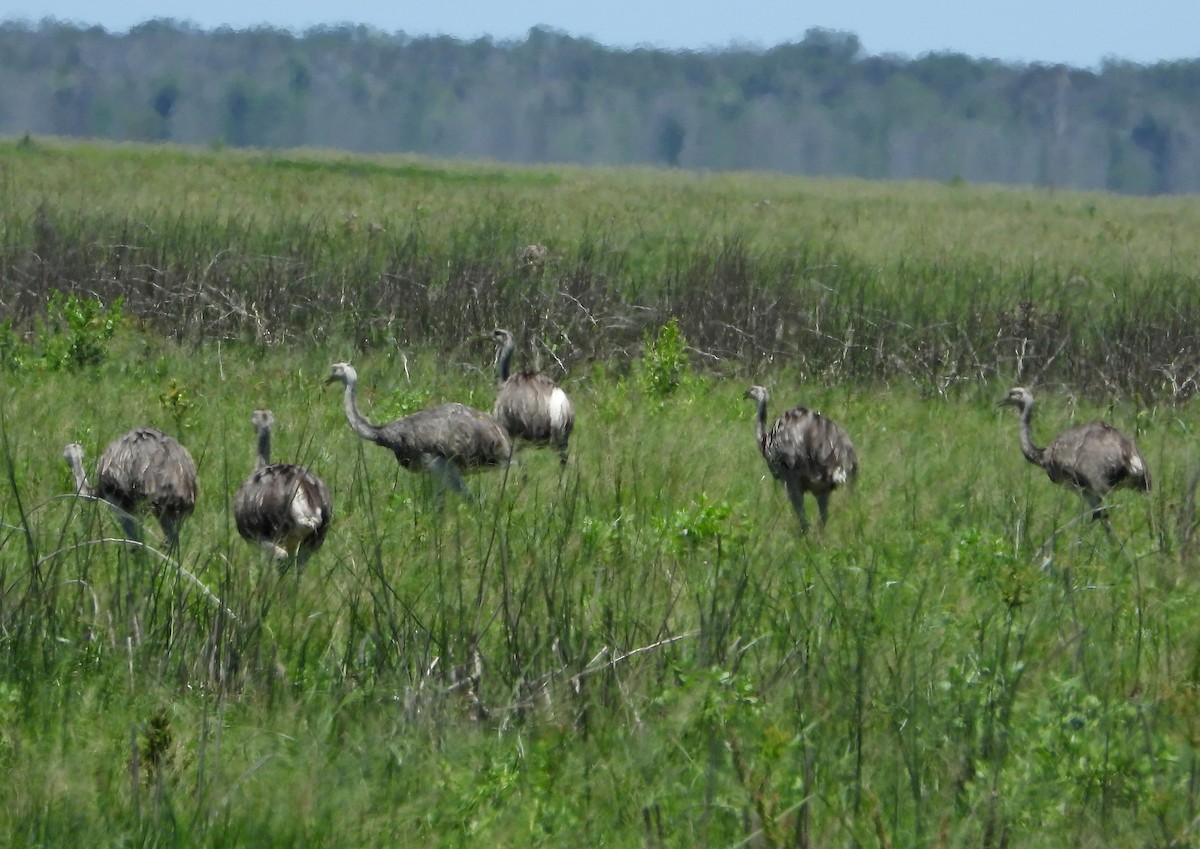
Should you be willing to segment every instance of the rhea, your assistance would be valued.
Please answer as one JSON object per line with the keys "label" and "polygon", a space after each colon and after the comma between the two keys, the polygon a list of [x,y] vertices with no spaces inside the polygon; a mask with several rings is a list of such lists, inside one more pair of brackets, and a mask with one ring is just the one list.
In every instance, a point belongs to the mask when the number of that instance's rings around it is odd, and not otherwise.
{"label": "rhea", "polygon": [[350,363],[332,364],[327,382],[341,382],[344,386],[344,412],[351,428],[362,438],[391,450],[402,467],[412,471],[429,473],[443,485],[451,487],[464,496],[469,496],[461,474],[482,469],[506,465],[511,458],[511,440],[502,426],[491,415],[459,403],[449,403],[419,411],[382,425],[374,425],[360,413],[356,401],[357,372]]}
{"label": "rhea", "polygon": [[196,465],[188,450],[175,439],[154,428],[138,427],[111,441],[102,453],[96,467],[97,484],[94,488],[88,482],[84,468],[84,449],[78,442],[66,445],[63,454],[74,476],[77,493],[102,499],[118,508],[126,539],[140,540],[135,514],[145,510],[156,517],[170,546],[178,545],[180,525],[194,510],[198,486]]}
{"label": "rhea", "polygon": [[498,328],[490,334],[498,346],[496,362],[496,374],[499,391],[491,413],[514,440],[523,440],[535,445],[552,447],[558,451],[561,465],[566,465],[568,458],[568,442],[574,427],[574,410],[568,395],[550,378],[540,372],[526,371],[511,373],[511,363],[515,347],[514,336],[509,330]]}
{"label": "rhea", "polygon": [[1044,469],[1051,481],[1071,487],[1080,493],[1090,508],[1093,519],[1101,519],[1103,515],[1103,498],[1116,487],[1128,487],[1145,492],[1151,489],[1150,474],[1143,456],[1132,439],[1105,422],[1098,420],[1068,428],[1043,449],[1034,445],[1031,433],[1031,418],[1034,407],[1034,396],[1027,387],[1013,387],[1000,402],[998,406],[1015,406],[1020,414],[1020,447],[1026,459]]}
{"label": "rhea", "polygon": [[285,463],[271,463],[271,430],[274,424],[273,414],[268,410],[255,410],[251,419],[257,434],[257,456],[255,469],[237,491],[234,502],[234,517],[240,535],[248,541],[259,544],[267,554],[283,565],[292,558],[300,567],[322,547],[333,517],[333,506],[330,491],[319,477],[303,466]]}
{"label": "rhea", "polygon": [[764,386],[749,387],[744,397],[755,401],[757,406],[756,433],[759,448],[773,477],[783,483],[802,530],[808,527],[804,503],[805,492],[815,495],[822,527],[827,522],[830,493],[855,480],[858,470],[858,460],[851,439],[841,427],[820,413],[801,405],[784,412],[768,429],[767,404],[770,395]]}

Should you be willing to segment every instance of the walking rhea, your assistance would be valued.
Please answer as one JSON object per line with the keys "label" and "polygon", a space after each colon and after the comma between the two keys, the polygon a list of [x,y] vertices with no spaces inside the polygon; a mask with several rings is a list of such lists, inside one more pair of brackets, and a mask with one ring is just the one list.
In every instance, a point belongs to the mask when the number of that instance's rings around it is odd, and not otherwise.
{"label": "walking rhea", "polygon": [[511,457],[511,442],[505,430],[488,414],[459,403],[449,403],[416,412],[382,425],[371,424],[358,410],[356,401],[357,371],[348,363],[332,364],[327,382],[341,382],[344,386],[344,411],[351,428],[362,438],[391,450],[402,467],[410,470],[427,472],[465,496],[468,494],[462,478],[463,473],[507,464]]}
{"label": "walking rhea", "polygon": [[807,526],[804,504],[804,493],[811,492],[816,497],[822,527],[827,521],[829,497],[832,491],[855,480],[858,469],[857,455],[850,438],[842,428],[820,413],[799,405],[781,414],[771,427],[767,428],[767,403],[770,395],[764,386],[749,387],[744,397],[755,401],[757,406],[756,433],[759,448],[773,476],[783,484],[803,531]]}
{"label": "walking rhea", "polygon": [[1034,396],[1027,387],[1013,387],[1000,402],[999,406],[1015,406],[1020,414],[1020,447],[1026,459],[1045,470],[1051,481],[1068,486],[1080,492],[1092,512],[1093,520],[1103,517],[1102,500],[1113,488],[1129,487],[1145,492],[1151,489],[1151,479],[1145,460],[1133,440],[1103,421],[1098,420],[1068,428],[1044,448],[1035,447],[1031,433],[1031,418],[1034,406]]}
{"label": "walking rhea", "polygon": [[134,515],[145,509],[157,518],[169,544],[174,547],[178,544],[180,525],[194,511],[198,485],[196,464],[187,449],[173,438],[154,428],[139,426],[112,440],[102,453],[96,467],[97,483],[94,488],[88,482],[84,468],[84,450],[81,444],[73,443],[65,447],[64,456],[75,478],[77,492],[101,498],[120,509],[122,526],[127,539],[140,539]]}
{"label": "walking rhea", "polygon": [[257,455],[256,468],[238,490],[234,502],[234,515],[239,534],[248,541],[261,545],[268,554],[282,562],[294,557],[300,567],[323,545],[333,517],[332,497],[327,487],[314,473],[300,465],[270,462],[270,442],[274,416],[269,410],[256,410],[251,417],[257,433]]}

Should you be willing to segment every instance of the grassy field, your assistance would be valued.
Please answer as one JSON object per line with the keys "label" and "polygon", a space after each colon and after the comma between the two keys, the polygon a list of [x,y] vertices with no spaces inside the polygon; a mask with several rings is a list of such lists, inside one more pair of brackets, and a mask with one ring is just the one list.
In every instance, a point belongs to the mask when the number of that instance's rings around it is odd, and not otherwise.
{"label": "grassy field", "polygon": [[[0,839],[13,846],[476,845],[576,846],[1190,846],[1197,840],[1200,646],[1195,547],[1197,243],[1200,202],[947,186],[824,182],[759,175],[514,168],[407,160],[73,145],[36,140],[1,144],[0,523]],[[571,392],[579,418],[566,473],[551,452],[526,450],[515,467],[470,478],[479,505],[447,498],[348,429],[328,364],[354,361],[362,410],[377,423],[445,399],[491,408],[491,344],[478,336],[499,323],[519,331],[521,362],[536,360]],[[79,440],[92,464],[108,440],[138,423],[175,433],[198,459],[202,496],[174,558],[149,523],[146,549],[124,544],[110,508],[72,495],[61,447]],[[303,572],[279,572],[236,534],[230,502],[255,460],[251,411],[274,410],[276,459],[309,464],[334,491],[336,519],[325,547]],[[803,536],[754,445],[750,381],[771,387],[774,413],[801,401],[833,416],[854,437],[863,467],[856,489],[835,494],[828,529]],[[1155,478],[1152,493],[1113,495],[1112,534],[1082,517],[1082,502],[1020,457],[1015,413],[995,403],[1019,379],[1040,390],[1034,435],[1042,445],[1063,427],[1101,415],[1137,438]],[[658,333],[675,316],[689,347],[676,351]],[[519,258],[530,242],[550,248],[544,266]]]}
{"label": "grassy field", "polygon": [[[620,369],[635,357],[645,335],[676,316],[704,371],[749,377],[785,365],[824,382],[901,382],[938,395],[989,379],[1054,384],[1106,401],[1113,396],[1181,402],[1195,392],[1200,364],[1194,330],[1200,322],[1194,292],[1200,206],[1191,198],[1145,199],[937,184],[896,185],[657,171],[506,168],[393,158],[359,159],[304,153],[203,152],[151,147],[82,147],[32,139],[0,144],[0,265],[8,269],[5,307],[15,331],[32,331],[52,289],[113,302],[118,296],[150,331],[195,345],[217,340],[309,346],[337,340],[363,352],[404,346],[459,355],[464,331],[502,321],[537,344],[543,360],[576,375],[598,361]],[[547,247],[544,262],[527,262],[521,248],[534,243]]]}

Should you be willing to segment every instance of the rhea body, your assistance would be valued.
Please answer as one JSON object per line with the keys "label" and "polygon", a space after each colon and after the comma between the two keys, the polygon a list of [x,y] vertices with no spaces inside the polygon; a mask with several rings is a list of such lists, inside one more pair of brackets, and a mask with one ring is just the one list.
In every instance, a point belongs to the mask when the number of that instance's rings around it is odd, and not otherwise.
{"label": "rhea body", "polygon": [[256,468],[237,490],[234,502],[234,515],[239,534],[250,542],[259,544],[270,557],[282,562],[293,559],[301,566],[322,547],[333,518],[333,505],[330,491],[319,477],[303,466],[284,463],[271,463],[271,430],[274,424],[273,414],[268,410],[256,410],[251,417],[257,433]]}
{"label": "rhea body", "polygon": [[1013,387],[1000,402],[999,406],[1015,406],[1020,414],[1019,440],[1022,453],[1028,461],[1044,469],[1051,481],[1067,486],[1079,492],[1091,510],[1093,520],[1103,517],[1103,500],[1114,488],[1127,487],[1145,492],[1151,489],[1151,478],[1145,459],[1132,439],[1107,423],[1099,420],[1071,427],[1060,434],[1044,448],[1034,445],[1031,432],[1031,419],[1034,407],[1034,396],[1027,387]]}
{"label": "rhea body", "polygon": [[357,372],[349,363],[338,363],[331,366],[327,382],[341,382],[344,386],[343,407],[350,427],[362,438],[391,450],[402,467],[417,472],[428,472],[442,483],[467,496],[462,474],[478,470],[506,465],[511,458],[512,444],[507,432],[493,417],[481,411],[459,403],[449,403],[419,411],[382,425],[374,425],[360,413],[356,401]]}
{"label": "rhea body", "polygon": [[764,386],[749,387],[744,397],[756,401],[756,435],[759,448],[773,477],[783,483],[802,530],[808,527],[804,504],[805,493],[812,493],[817,503],[821,525],[827,522],[829,498],[833,491],[854,481],[858,472],[858,459],[851,439],[841,427],[820,413],[803,406],[797,406],[783,413],[769,427],[767,411],[769,393]]}
{"label": "rhea body", "polygon": [[493,406],[492,415],[514,440],[525,441],[535,445],[552,447],[558,452],[561,466],[568,461],[568,445],[575,421],[573,406],[566,392],[550,378],[540,372],[532,371],[511,372],[511,364],[515,348],[514,335],[506,329],[496,328],[491,335],[498,347],[496,362],[498,394]]}
{"label": "rhea body", "polygon": [[122,526],[127,539],[140,540],[135,514],[145,511],[156,517],[168,542],[173,547],[178,544],[181,523],[194,511],[198,487],[197,467],[188,450],[175,439],[154,428],[138,426],[110,442],[101,455],[96,466],[97,483],[94,487],[88,482],[84,468],[84,448],[78,443],[67,444],[63,454],[74,476],[77,492],[102,499],[119,508]]}

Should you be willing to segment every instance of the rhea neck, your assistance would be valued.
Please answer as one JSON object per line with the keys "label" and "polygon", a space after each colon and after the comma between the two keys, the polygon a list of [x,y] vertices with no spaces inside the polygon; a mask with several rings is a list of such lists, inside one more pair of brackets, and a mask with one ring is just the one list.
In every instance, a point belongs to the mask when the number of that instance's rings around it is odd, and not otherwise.
{"label": "rhea neck", "polygon": [[92,489],[86,477],[86,473],[83,464],[82,457],[76,453],[67,453],[66,458],[75,482],[76,493],[83,495],[92,495]]}
{"label": "rhea neck", "polygon": [[497,357],[496,370],[498,383],[502,384],[507,380],[510,375],[511,363],[515,348],[515,343],[511,337],[506,337],[501,344],[501,347]]}
{"label": "rhea neck", "polygon": [[361,437],[370,441],[377,442],[379,438],[379,428],[371,423],[359,412],[356,402],[356,391],[357,379],[348,375],[344,379],[345,386],[343,403],[345,415],[352,429]]}
{"label": "rhea neck", "polygon": [[1020,429],[1019,434],[1021,450],[1026,459],[1032,463],[1040,466],[1044,465],[1045,449],[1036,446],[1033,442],[1031,432],[1031,420],[1034,403],[1030,401],[1020,405]]}
{"label": "rhea neck", "polygon": [[765,453],[767,437],[767,397],[764,395],[755,396],[756,406],[756,437],[761,450]]}
{"label": "rhea neck", "polygon": [[270,464],[271,444],[271,430],[269,426],[263,426],[258,428],[257,435],[257,452],[256,469],[262,469]]}

